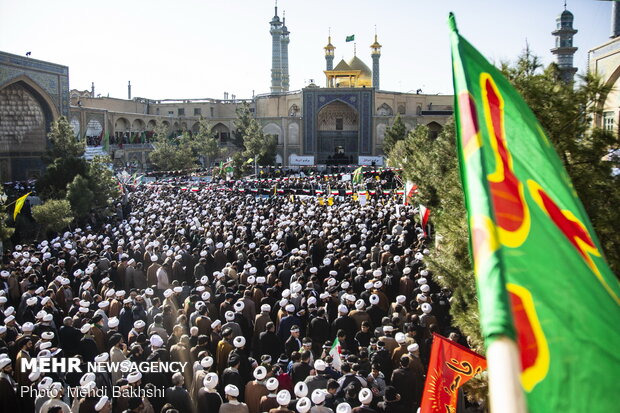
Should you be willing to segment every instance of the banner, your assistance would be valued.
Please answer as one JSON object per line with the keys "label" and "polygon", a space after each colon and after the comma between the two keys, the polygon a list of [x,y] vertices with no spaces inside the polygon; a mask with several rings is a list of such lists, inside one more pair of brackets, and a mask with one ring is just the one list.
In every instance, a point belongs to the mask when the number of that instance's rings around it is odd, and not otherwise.
{"label": "banner", "polygon": [[293,154],[289,156],[289,165],[304,166],[310,166],[314,165],[314,156],[301,156]]}
{"label": "banner", "polygon": [[[506,78],[458,33],[453,14],[450,18],[458,154],[469,224],[470,242],[478,291],[481,329],[488,347],[500,336],[517,341],[521,360],[521,382],[530,413],[561,412],[565,413],[618,411],[618,378],[620,370],[620,284],[606,262],[594,230],[561,160],[532,111]],[[490,375],[490,386],[495,385]]]}
{"label": "banner", "polygon": [[427,375],[422,397],[420,413],[456,413],[458,389],[475,375],[487,369],[485,358],[458,344],[440,335],[433,333],[433,342]]}

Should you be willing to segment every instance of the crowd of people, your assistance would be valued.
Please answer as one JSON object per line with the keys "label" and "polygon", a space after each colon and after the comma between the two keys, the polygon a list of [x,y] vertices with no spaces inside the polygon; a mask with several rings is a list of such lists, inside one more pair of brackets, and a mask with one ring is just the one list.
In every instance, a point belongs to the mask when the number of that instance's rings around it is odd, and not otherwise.
{"label": "crowd of people", "polygon": [[[84,412],[333,413],[414,412],[419,408],[434,331],[463,342],[449,321],[450,291],[435,284],[426,264],[430,242],[420,225],[416,209],[379,192],[362,204],[353,197],[340,197],[332,204],[320,204],[316,199],[281,196],[260,197],[247,192],[218,190],[204,185],[197,191],[181,190],[192,183],[176,180],[174,185],[140,186],[126,194],[127,204],[105,222],[74,229],[36,243],[17,245],[4,253],[0,277],[0,405],[5,412]],[[58,359],[78,359],[81,371],[45,372],[30,368],[33,360]],[[120,370],[111,366],[124,362],[149,363],[151,370]],[[89,362],[105,368],[88,372]],[[176,371],[167,371],[165,365],[177,365]]]}

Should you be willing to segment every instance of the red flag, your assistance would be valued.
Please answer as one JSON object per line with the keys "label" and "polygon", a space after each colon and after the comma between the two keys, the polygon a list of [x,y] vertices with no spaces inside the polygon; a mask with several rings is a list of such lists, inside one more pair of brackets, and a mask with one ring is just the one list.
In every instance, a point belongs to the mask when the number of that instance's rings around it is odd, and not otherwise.
{"label": "red flag", "polygon": [[430,210],[423,205],[419,204],[419,211],[422,228],[425,236],[427,235],[426,230],[427,225],[430,214]]}
{"label": "red flag", "polygon": [[466,348],[435,333],[433,333],[433,342],[427,376],[422,397],[421,413],[456,413],[458,389],[472,377],[486,369],[486,359]]}

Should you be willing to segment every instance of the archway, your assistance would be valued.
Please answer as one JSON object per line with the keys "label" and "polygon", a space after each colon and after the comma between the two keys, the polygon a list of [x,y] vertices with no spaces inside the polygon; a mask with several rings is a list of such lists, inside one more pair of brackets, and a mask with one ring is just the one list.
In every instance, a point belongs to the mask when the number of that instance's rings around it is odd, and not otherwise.
{"label": "archway", "polygon": [[153,119],[152,119],[148,121],[146,129],[148,130],[146,131],[153,131],[155,128],[157,124],[155,120]]}
{"label": "archway", "polygon": [[429,138],[432,139],[436,139],[443,128],[440,124],[434,121],[427,124],[427,126],[429,130]]}
{"label": "archway", "polygon": [[3,180],[24,179],[39,174],[43,166],[41,155],[46,150],[47,142],[47,135],[52,121],[58,116],[58,112],[49,95],[27,76],[20,76],[5,83],[0,88],[0,173]]}
{"label": "archway", "polygon": [[263,133],[267,135],[271,135],[275,137],[276,137],[278,145],[282,145],[283,143],[282,129],[276,124],[274,123],[269,123],[263,127]]}
{"label": "archway", "polygon": [[130,124],[128,120],[125,118],[121,117],[115,120],[114,128],[115,136],[120,139],[129,134],[130,130]]}
{"label": "archway", "polygon": [[217,124],[213,126],[212,131],[214,132],[214,136],[218,139],[221,144],[226,144],[230,137],[230,132],[229,128],[225,125],[221,123],[217,123]]}
{"label": "archway", "polygon": [[359,116],[356,109],[342,101],[336,100],[320,109],[317,115],[318,132],[317,135],[317,155],[318,163],[335,164],[347,164],[354,163],[359,153]]}

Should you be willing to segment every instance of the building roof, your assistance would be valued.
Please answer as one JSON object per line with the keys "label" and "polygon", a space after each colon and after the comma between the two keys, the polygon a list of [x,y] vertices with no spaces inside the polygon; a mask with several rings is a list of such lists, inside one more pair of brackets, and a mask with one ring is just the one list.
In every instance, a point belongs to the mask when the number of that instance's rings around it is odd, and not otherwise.
{"label": "building roof", "polygon": [[356,56],[355,56],[348,62],[348,66],[349,66],[351,70],[358,70],[362,71],[360,76],[366,76],[370,78],[372,78],[372,72],[370,68],[360,59]]}
{"label": "building roof", "polygon": [[333,70],[336,71],[349,71],[353,69],[342,59],[336,66]]}

